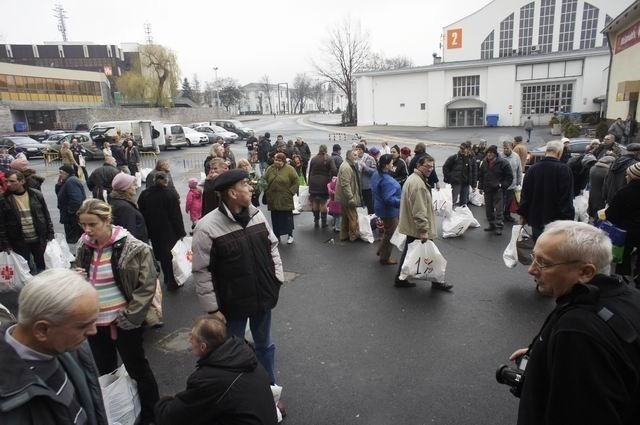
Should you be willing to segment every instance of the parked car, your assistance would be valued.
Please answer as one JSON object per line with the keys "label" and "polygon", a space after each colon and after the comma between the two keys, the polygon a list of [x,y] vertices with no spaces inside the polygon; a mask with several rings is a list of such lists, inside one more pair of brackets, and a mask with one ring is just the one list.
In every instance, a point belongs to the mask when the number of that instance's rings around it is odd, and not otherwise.
{"label": "parked car", "polygon": [[182,126],[177,124],[164,124],[163,127],[165,142],[165,150],[170,147],[173,147],[180,150],[183,146],[187,146],[187,144],[184,131]]}
{"label": "parked car", "polygon": [[62,133],[51,135],[48,139],[43,142],[43,144],[47,145],[49,151],[59,152],[63,142],[68,142],[71,144],[72,139],[76,138],[86,151],[85,159],[90,160],[104,160],[104,154],[102,150],[98,148],[96,144],[92,140],[88,132],[77,132],[75,133]]}
{"label": "parked car", "polygon": [[39,142],[42,142],[50,137],[55,134],[65,133],[65,131],[59,130],[52,130],[54,131],[49,131],[33,134],[29,134],[29,137]]}
{"label": "parked car", "polygon": [[10,155],[15,156],[20,153],[24,153],[27,158],[38,157],[42,157],[44,153],[47,149],[47,145],[41,143],[27,136],[0,136],[0,147],[5,148]]}
{"label": "parked car", "polygon": [[210,124],[221,127],[230,132],[237,134],[240,140],[249,138],[254,135],[254,130],[250,128],[240,121],[231,119],[223,119],[221,120],[215,120]]}
{"label": "parked car", "polygon": [[225,142],[234,143],[239,137],[237,134],[227,131],[221,127],[211,125],[209,126],[202,126],[195,128],[196,131],[201,132],[207,134],[209,139],[209,143],[213,143],[217,137],[222,137]]}
{"label": "parked car", "polygon": [[[591,143],[593,139],[587,138],[571,138],[568,149],[572,156],[576,156],[584,153]],[[545,156],[546,144],[534,148],[528,151],[527,160],[525,167],[525,171]],[[621,144],[620,147],[625,154],[627,149]]]}
{"label": "parked car", "polygon": [[209,139],[207,134],[199,132],[192,128],[184,126],[182,126],[183,130],[185,134],[186,141],[188,146],[192,146],[205,145],[209,143]]}

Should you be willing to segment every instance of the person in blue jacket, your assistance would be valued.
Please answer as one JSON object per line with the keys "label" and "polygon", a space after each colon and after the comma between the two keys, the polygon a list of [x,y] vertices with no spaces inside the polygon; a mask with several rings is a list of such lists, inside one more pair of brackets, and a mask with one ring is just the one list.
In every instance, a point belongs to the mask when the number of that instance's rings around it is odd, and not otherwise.
{"label": "person in blue jacket", "polygon": [[396,260],[390,258],[392,247],[390,240],[398,224],[401,193],[402,189],[400,184],[394,177],[393,155],[385,154],[380,157],[377,167],[377,171],[371,176],[371,187],[374,200],[374,209],[375,213],[382,221],[384,225],[384,236],[377,253],[380,258],[379,262],[383,265],[392,265],[397,264]]}

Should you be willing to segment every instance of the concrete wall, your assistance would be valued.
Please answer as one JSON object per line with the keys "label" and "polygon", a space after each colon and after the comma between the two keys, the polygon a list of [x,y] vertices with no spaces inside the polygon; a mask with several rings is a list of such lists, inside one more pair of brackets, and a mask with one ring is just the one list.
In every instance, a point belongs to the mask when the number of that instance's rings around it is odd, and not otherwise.
{"label": "concrete wall", "polygon": [[0,105],[0,133],[6,133],[13,132],[13,123],[11,111],[8,106]]}

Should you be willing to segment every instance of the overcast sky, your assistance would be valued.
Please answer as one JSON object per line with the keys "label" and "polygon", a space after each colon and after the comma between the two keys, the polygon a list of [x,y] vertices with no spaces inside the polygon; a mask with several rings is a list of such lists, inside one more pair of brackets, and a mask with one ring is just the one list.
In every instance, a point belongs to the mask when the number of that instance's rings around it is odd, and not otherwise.
{"label": "overcast sky", "polygon": [[[218,78],[231,77],[243,84],[259,81],[263,75],[268,74],[272,82],[292,82],[296,72],[306,72],[313,77],[312,59],[320,59],[320,50],[330,28],[348,15],[369,32],[372,50],[388,57],[407,56],[417,65],[432,64],[432,53],[438,51],[442,27],[466,16],[490,2],[486,0],[328,0],[321,1],[289,0],[208,1],[128,0],[89,1],[85,0],[59,0],[67,14],[66,28],[69,41],[102,44],[116,44],[145,41],[144,24],[150,22],[153,40],[176,52],[182,76],[191,79],[195,73],[202,82],[214,79],[213,67],[218,67]],[[0,42],[12,44],[40,44],[46,41],[62,41],[53,10],[55,0],[0,0],[2,23],[0,27]]]}

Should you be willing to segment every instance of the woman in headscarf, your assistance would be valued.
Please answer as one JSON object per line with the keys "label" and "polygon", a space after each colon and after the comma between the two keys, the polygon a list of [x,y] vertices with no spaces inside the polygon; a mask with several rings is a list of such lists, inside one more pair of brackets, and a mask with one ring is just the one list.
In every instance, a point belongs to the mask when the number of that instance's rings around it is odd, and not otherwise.
{"label": "woman in headscarf", "polygon": [[286,154],[279,152],[274,155],[274,160],[273,165],[269,166],[265,172],[264,177],[267,185],[265,191],[269,211],[271,211],[271,218],[273,231],[276,237],[284,235],[288,236],[287,243],[291,245],[294,241],[293,235],[294,225],[293,214],[294,206],[293,197],[298,191],[299,183],[298,176],[294,168],[286,163]]}

